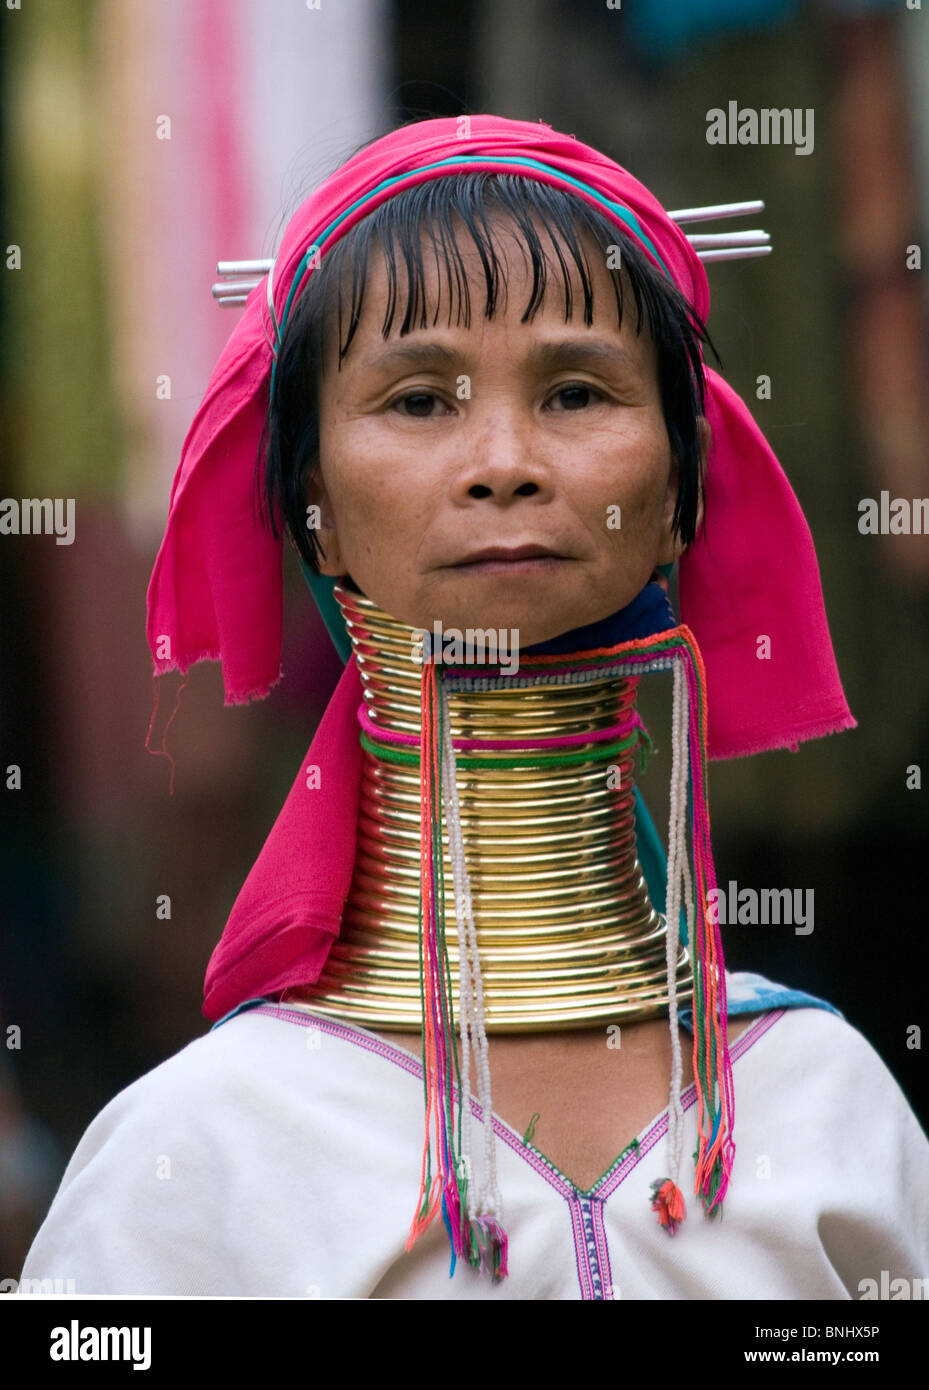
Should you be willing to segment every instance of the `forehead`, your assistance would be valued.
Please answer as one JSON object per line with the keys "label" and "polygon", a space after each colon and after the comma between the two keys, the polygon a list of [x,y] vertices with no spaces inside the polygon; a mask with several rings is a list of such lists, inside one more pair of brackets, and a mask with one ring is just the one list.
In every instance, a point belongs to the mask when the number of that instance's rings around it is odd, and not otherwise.
{"label": "forehead", "polygon": [[[622,343],[627,353],[653,364],[654,346],[644,314],[641,319],[627,271],[607,267],[607,253],[585,228],[574,230],[582,265],[567,242],[536,218],[532,219],[539,238],[534,255],[516,224],[503,212],[488,218],[488,236],[479,247],[464,224],[457,224],[453,244],[439,240],[435,232],[424,226],[411,259],[395,237],[391,243],[373,242],[364,267],[356,267],[353,256],[345,256],[337,286],[328,303],[324,341],[324,371],[355,372],[372,350],[389,339],[427,332],[430,328],[480,332],[486,319],[524,330],[528,338],[545,326],[572,324],[580,334],[590,326]],[[621,264],[619,232],[610,263]]]}

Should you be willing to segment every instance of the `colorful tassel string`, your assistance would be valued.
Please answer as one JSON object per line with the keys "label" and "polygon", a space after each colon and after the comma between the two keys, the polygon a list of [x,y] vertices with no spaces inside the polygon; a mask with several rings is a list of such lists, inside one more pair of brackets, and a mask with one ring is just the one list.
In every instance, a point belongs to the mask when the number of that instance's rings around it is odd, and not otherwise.
{"label": "colorful tassel string", "polygon": [[[440,1205],[452,1248],[450,1276],[459,1256],[497,1282],[507,1276],[507,1235],[491,1212],[470,1216],[468,1188],[472,1178],[470,1154],[462,1153],[462,1105],[467,1105],[467,1128],[470,1132],[470,1099],[459,1073],[450,970],[444,922],[445,891],[441,813],[443,796],[441,749],[445,741],[447,713],[437,691],[440,676],[434,663],[424,661],[422,675],[421,792],[421,888],[419,922],[420,962],[423,1002],[423,1056],[426,1126],[418,1206],[406,1245],[407,1251],[432,1221]],[[469,988],[468,953],[469,943],[459,916],[459,951],[465,988]],[[488,1103],[483,1114],[485,1129],[492,1137],[492,1114]],[[463,1037],[471,1038],[471,1018]],[[457,1090],[457,1109],[453,1101],[453,1090]]]}
{"label": "colorful tassel string", "polygon": [[[701,1198],[706,1216],[719,1212],[729,1183],[735,1151],[732,1130],[734,1118],[734,1090],[726,1030],[727,1010],[725,970],[719,924],[706,908],[716,884],[711,847],[706,768],[707,717],[706,674],[696,637],[684,623],[675,629],[608,648],[593,649],[566,667],[562,656],[520,655],[520,671],[545,670],[568,678],[579,669],[608,669],[624,675],[631,668],[646,669],[669,663],[684,674],[679,686],[689,755],[683,759],[689,770],[688,798],[695,879],[691,879],[681,838],[669,845],[669,857],[675,860],[674,872],[669,872],[668,932],[676,938],[679,926],[678,886],[683,877],[693,959],[694,1081],[697,1094],[699,1143],[696,1151],[694,1193]],[[670,1211],[679,1205],[674,1199],[662,1224],[676,1230]],[[676,1009],[671,1008],[671,1019],[676,1042]]]}
{"label": "colorful tassel string", "polygon": [[[472,667],[439,671],[433,661],[422,663],[422,721],[419,754],[399,746],[415,740],[378,729],[363,715],[362,743],[376,742],[379,755],[420,764],[421,857],[419,931],[423,1018],[423,1063],[426,1127],[417,1210],[406,1245],[408,1251],[440,1210],[452,1245],[451,1274],[459,1256],[498,1281],[507,1274],[507,1235],[498,1218],[502,1209],[496,1182],[480,969],[460,830],[454,769],[473,761],[453,752],[447,704],[447,690],[508,688],[541,683],[574,684],[594,674],[641,675],[645,670],[674,669],[674,741],[667,905],[669,1005],[672,1045],[669,1146],[672,1174],[652,1182],[651,1199],[660,1224],[673,1235],[687,1214],[678,1182],[683,1115],[680,1099],[681,1067],[677,1024],[676,964],[681,907],[685,909],[693,958],[694,1080],[698,1104],[694,1191],[709,1216],[721,1211],[735,1155],[733,1079],[726,1030],[727,1009],[725,971],[719,926],[706,907],[716,882],[711,849],[706,769],[707,707],[705,670],[694,634],[683,624],[673,630],[573,656],[521,654],[518,678],[489,674],[475,678]],[[451,979],[444,920],[445,889],[442,826],[444,801],[455,874],[462,1009],[462,1049],[466,1067],[463,1086],[459,1070]],[[478,1061],[485,1137],[485,1182],[478,1196],[468,1189],[473,1180],[470,1147],[470,1059],[472,1046]],[[498,740],[501,767],[512,761],[503,748],[518,745],[539,765],[574,762],[590,755],[571,748],[578,736],[541,740]],[[652,744],[636,716],[625,725],[598,732],[599,740],[614,739],[617,750],[639,742],[642,756]],[[692,876],[685,845],[685,822],[689,819],[693,862]],[[498,759],[481,761],[483,768],[495,765]]]}
{"label": "colorful tassel string", "polygon": [[683,1197],[675,1182],[667,1178],[658,1180],[652,1183],[652,1210],[658,1213],[660,1224],[673,1235],[678,1228],[686,1213]]}
{"label": "colorful tassel string", "polygon": [[686,854],[685,825],[688,800],[689,733],[686,706],[686,679],[681,661],[674,664],[674,681],[672,705],[672,758],[666,894],[666,959],[671,1060],[667,1141],[671,1176],[654,1183],[652,1189],[652,1209],[657,1212],[661,1224],[673,1235],[687,1213],[679,1186],[684,1117],[681,1095],[683,1070],[679,1031],[676,964],[678,955],[682,887],[687,905],[688,940],[694,940],[692,886]]}
{"label": "colorful tassel string", "polygon": [[419,914],[420,973],[422,989],[423,1027],[422,1051],[426,1116],[426,1129],[417,1212],[407,1242],[407,1250],[433,1219],[441,1203],[442,1215],[453,1244],[452,1271],[461,1246],[459,1181],[465,1178],[454,1163],[451,1071],[457,1069],[453,1010],[444,935],[444,914],[440,907],[444,890],[441,825],[436,823],[438,806],[435,790],[440,776],[435,728],[436,714],[436,670],[433,664],[424,664],[422,678],[421,792],[421,890]]}

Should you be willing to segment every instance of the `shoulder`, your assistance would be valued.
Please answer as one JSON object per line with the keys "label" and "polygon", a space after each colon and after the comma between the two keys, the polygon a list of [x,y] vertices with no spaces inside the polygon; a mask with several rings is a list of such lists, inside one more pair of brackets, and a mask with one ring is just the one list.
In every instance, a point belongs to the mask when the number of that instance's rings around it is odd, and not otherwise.
{"label": "shoulder", "polygon": [[[64,1187],[91,1163],[101,1170],[122,1169],[127,1158],[153,1165],[160,1155],[175,1155],[191,1175],[198,1173],[206,1184],[220,1162],[230,1171],[244,1169],[260,1152],[263,1164],[284,1159],[285,1152],[299,1153],[306,1175],[321,1174],[344,1162],[357,1116],[376,1128],[385,1144],[417,1132],[422,1123],[422,1073],[416,1061],[363,1031],[340,1026],[318,1016],[266,1003],[223,1021],[120,1091],[90,1122],[61,1180]],[[277,1136],[272,1153],[268,1152],[267,1135]]]}
{"label": "shoulder", "polygon": [[251,1084],[265,1069],[269,1060],[279,1061],[286,1050],[287,1034],[273,1019],[252,1014],[242,1016],[195,1039],[145,1073],[120,1091],[103,1108],[91,1124],[99,1139],[144,1115],[169,1121],[192,1108],[205,1121],[213,1108],[203,1102],[225,1101],[233,1105],[247,1093]]}
{"label": "shoulder", "polygon": [[[892,1071],[865,1035],[829,1003],[766,980],[759,989],[759,977],[750,975],[746,989],[736,974],[734,992],[742,1004],[734,1014],[730,1009],[730,1026],[751,1019],[738,1048],[738,1055],[745,1055],[759,1097],[777,1097],[781,1115],[796,1120],[802,1115],[805,1126],[822,1128],[837,1137],[864,1128],[864,1115],[868,1115],[867,1134],[861,1134],[860,1145],[864,1150],[873,1141],[885,1148],[891,1135],[895,1141],[929,1157],[929,1142]],[[753,990],[756,1001],[753,1005],[748,998]]]}
{"label": "shoulder", "polygon": [[752,972],[726,972],[728,1022],[730,1033],[748,1024],[752,1043],[760,1043],[762,1038],[769,1040],[764,1047],[757,1047],[758,1056],[777,1054],[794,1067],[797,1062],[796,1051],[805,1052],[809,1070],[822,1069],[856,1070],[863,1065],[870,1071],[889,1073],[882,1060],[863,1034],[846,1019],[836,1006],[823,998]]}
{"label": "shoulder", "polygon": [[96,1151],[115,1134],[136,1131],[179,1131],[189,1143],[199,1135],[203,1142],[215,1142],[221,1131],[242,1121],[258,1125],[294,1109],[295,1099],[319,1105],[346,1099],[354,1085],[368,1085],[369,1053],[319,1026],[322,1020],[276,1011],[270,1005],[229,1017],[124,1088],[96,1115],[73,1158],[77,1161],[88,1142]]}
{"label": "shoulder", "polygon": [[773,981],[755,972],[739,971],[726,973],[727,1004],[729,1015],[755,1014],[763,1011],[808,1007],[822,1010],[841,1018],[841,1012],[827,1000],[800,989]]}
{"label": "shoulder", "polygon": [[[49,1212],[28,1254],[22,1277],[72,1279],[78,1293],[293,1293],[293,1272],[280,1257],[300,1231],[301,1259],[337,1243],[344,1212],[332,1195],[349,1191],[364,1154],[376,1144],[379,1160],[401,1151],[405,1172],[415,1167],[415,1147],[422,1110],[422,1083],[349,1041],[268,1011],[245,1012],[198,1038],[118,1093],[92,1120],[71,1157]],[[264,1256],[269,1249],[279,1254],[269,1267]],[[367,1164],[376,1179],[381,1169],[374,1162]]]}
{"label": "shoulder", "polygon": [[889,1066],[862,1032],[832,1009],[801,1004],[764,1013],[739,1043],[755,1038],[734,1068],[736,1100],[736,1141],[745,1140],[749,1181],[746,1190],[748,1205],[757,1198],[757,1178],[769,1178],[765,1191],[784,1231],[799,1224],[815,1234],[833,1269],[854,1297],[883,1273],[908,1279],[924,1276],[929,1258],[929,1140]]}

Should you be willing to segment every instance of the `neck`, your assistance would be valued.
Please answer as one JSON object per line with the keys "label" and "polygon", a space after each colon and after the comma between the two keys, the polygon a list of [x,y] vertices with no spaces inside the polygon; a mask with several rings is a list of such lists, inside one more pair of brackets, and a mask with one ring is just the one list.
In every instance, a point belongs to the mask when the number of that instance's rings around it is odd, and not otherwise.
{"label": "neck", "polygon": [[[560,683],[521,680],[520,674],[480,680],[472,670],[458,678],[444,676],[456,762],[460,825],[483,981],[486,1032],[527,1032],[598,1026],[659,1016],[668,1006],[665,922],[653,906],[636,854],[634,776],[640,727],[635,704],[639,677],[570,672]],[[364,704],[359,716],[364,753],[355,868],[339,931],[320,981],[291,995],[312,1009],[374,1029],[417,1031],[422,1023],[419,927],[421,670],[412,658],[415,633],[362,596],[340,586],[334,591],[349,630],[363,685]],[[445,930],[453,989],[457,998],[459,950],[451,858],[444,824]],[[682,948],[677,963],[678,998],[690,992],[690,958]],[[528,756],[505,746],[521,739],[546,740]]]}

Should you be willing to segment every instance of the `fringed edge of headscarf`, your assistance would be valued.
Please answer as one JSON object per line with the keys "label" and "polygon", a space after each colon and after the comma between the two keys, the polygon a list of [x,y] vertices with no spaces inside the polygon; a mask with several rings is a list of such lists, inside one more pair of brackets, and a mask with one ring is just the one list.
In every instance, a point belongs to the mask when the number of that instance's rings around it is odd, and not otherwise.
{"label": "fringed edge of headscarf", "polygon": [[850,712],[827,719],[814,722],[807,726],[775,738],[759,739],[753,742],[736,743],[732,748],[722,744],[713,755],[713,761],[724,761],[753,756],[763,752],[780,751],[799,752],[801,744],[858,728],[858,722]]}
{"label": "fringed edge of headscarf", "polygon": [[[169,786],[169,795],[173,796],[176,765],[174,758],[167,748],[167,732],[179,709],[181,695],[188,682],[192,668],[197,662],[221,660],[220,650],[210,648],[184,660],[175,658],[154,664],[152,671],[153,693],[153,707],[143,747],[154,756],[164,756],[169,760],[171,767]],[[183,679],[175,691],[175,703],[162,731],[161,746],[157,748],[151,747],[151,739],[158,713],[162,677],[176,671]],[[282,666],[277,677],[272,681],[240,691],[231,691],[224,686],[224,702],[227,706],[242,705],[265,698],[284,675]]]}

